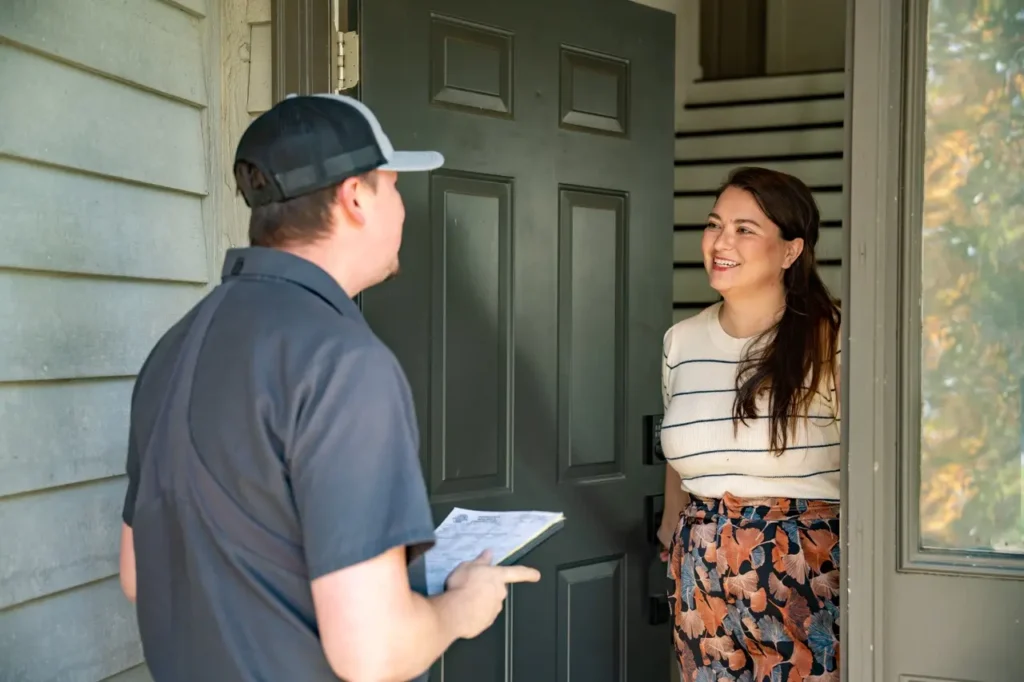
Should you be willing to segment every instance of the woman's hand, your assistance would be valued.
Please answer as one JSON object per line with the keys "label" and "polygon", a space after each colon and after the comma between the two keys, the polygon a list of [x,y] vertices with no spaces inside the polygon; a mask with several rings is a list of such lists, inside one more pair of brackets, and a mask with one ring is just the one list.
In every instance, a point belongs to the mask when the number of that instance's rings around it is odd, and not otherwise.
{"label": "woman's hand", "polygon": [[663,515],[657,534],[657,538],[661,547],[661,560],[667,562],[670,558],[669,554],[682,513],[689,500],[687,494],[683,492],[679,475],[671,465],[667,464],[665,476],[665,491]]}
{"label": "woman's hand", "polygon": [[661,561],[666,562],[670,560],[670,551],[675,532],[675,525],[669,526],[663,521],[657,532],[657,538],[661,547],[660,555]]}

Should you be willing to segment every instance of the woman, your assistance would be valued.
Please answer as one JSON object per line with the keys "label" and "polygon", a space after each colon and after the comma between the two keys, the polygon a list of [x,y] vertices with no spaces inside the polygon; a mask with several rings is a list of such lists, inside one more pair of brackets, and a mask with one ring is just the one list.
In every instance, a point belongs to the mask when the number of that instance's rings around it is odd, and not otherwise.
{"label": "woman", "polygon": [[665,335],[663,381],[665,411],[661,439],[667,462],[664,520],[658,536],[668,552],[675,588],[672,597],[676,653],[684,682],[799,682],[838,682],[839,644],[839,309],[817,272],[814,251],[819,232],[819,212],[809,188],[792,176],[760,168],[737,169],[719,191],[702,239],[703,261],[712,286],[724,300],[673,326]]}

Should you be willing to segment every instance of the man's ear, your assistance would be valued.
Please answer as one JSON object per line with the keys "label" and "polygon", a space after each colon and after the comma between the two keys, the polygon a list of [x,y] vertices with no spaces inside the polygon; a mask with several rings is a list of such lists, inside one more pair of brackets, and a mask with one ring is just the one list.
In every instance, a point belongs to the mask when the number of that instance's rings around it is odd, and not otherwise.
{"label": "man's ear", "polygon": [[366,217],[361,202],[359,189],[360,181],[358,177],[349,177],[336,187],[336,202],[347,222],[355,227],[362,227],[366,222]]}
{"label": "man's ear", "polygon": [[788,269],[800,256],[804,248],[804,240],[801,238],[797,238],[786,242],[786,253],[783,264],[783,269]]}

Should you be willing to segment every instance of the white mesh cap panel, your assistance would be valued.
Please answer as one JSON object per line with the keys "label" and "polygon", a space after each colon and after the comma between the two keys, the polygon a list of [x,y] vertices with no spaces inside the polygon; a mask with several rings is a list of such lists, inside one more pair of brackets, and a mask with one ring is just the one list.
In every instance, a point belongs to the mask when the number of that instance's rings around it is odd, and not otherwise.
{"label": "white mesh cap panel", "polygon": [[342,102],[356,109],[368,122],[386,161],[379,169],[403,172],[428,171],[441,167],[444,163],[444,158],[441,153],[434,151],[396,151],[381,126],[377,118],[367,106],[358,100],[347,96],[331,93],[319,93],[314,96],[329,98]]}

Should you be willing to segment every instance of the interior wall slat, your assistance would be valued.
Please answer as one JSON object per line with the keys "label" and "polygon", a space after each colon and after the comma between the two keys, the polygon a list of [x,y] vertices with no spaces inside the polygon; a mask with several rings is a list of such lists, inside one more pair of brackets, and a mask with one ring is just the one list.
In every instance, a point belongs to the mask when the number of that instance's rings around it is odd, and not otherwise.
{"label": "interior wall slat", "polygon": [[723,107],[714,107],[684,110],[679,118],[677,129],[683,132],[738,130],[752,128],[801,125],[840,122],[844,120],[845,110],[845,102],[842,95],[834,98],[804,101],[754,104]]}
{"label": "interior wall slat", "polygon": [[835,95],[842,96],[845,88],[845,72],[841,71],[783,76],[741,78],[705,81],[690,84],[686,92],[686,104],[710,104],[733,101],[768,100],[786,97],[799,97],[827,95]]}
{"label": "interior wall slat", "polygon": [[680,137],[675,139],[675,158],[681,160],[703,160],[747,158],[752,159],[837,152],[843,151],[845,136],[843,127],[831,127],[778,131],[708,136]]}
{"label": "interior wall slat", "polygon": [[[704,225],[708,215],[714,204],[714,197],[709,195],[701,195],[697,196],[675,196],[674,215],[674,221],[676,225]],[[843,206],[842,191],[830,191],[828,192],[815,192],[814,197],[819,207],[822,221],[837,221],[842,220],[844,208]]]}
{"label": "interior wall slat", "polygon": [[130,405],[133,379],[126,378],[94,381],[25,383],[0,385],[0,497],[113,476],[124,472]]}
{"label": "interior wall slat", "polygon": [[114,575],[118,572],[119,520],[126,482],[124,476],[90,483],[5,499],[0,506],[0,535],[3,539],[4,560],[0,565],[0,609]]}
{"label": "interior wall slat", "polygon": [[44,379],[120,376],[134,375],[158,338],[194,304],[203,292],[202,287],[151,282],[59,277],[0,271],[0,318],[3,322],[5,337],[0,347],[0,381],[26,381]]}
{"label": "interior wall slat", "polygon": [[208,277],[201,199],[197,197],[4,158],[0,158],[0,244],[0,266],[17,268],[172,280],[205,283]]}
{"label": "interior wall slat", "polygon": [[674,187],[676,191],[689,191],[716,190],[727,178],[730,172],[739,166],[754,165],[786,173],[797,177],[810,187],[841,186],[844,180],[845,166],[842,158],[787,161],[754,161],[750,163],[738,163],[687,165],[675,167]]}
{"label": "interior wall slat", "polygon": [[139,665],[142,661],[142,651],[138,639],[134,607],[121,593],[118,579],[114,577],[0,611],[0,658],[5,682],[38,682],[42,680],[63,680],[82,682],[102,679]]}
{"label": "interior wall slat", "polygon": [[698,314],[703,310],[705,306],[687,306],[689,307],[675,308],[673,310],[673,324],[677,323]]}
{"label": "interior wall slat", "polygon": [[673,275],[673,301],[677,303],[685,303],[706,306],[718,300],[720,295],[710,287],[706,273],[703,268],[675,268]]}
{"label": "interior wall slat", "polygon": [[702,246],[704,230],[698,229],[687,230],[677,230],[674,232],[673,253],[673,260],[677,263],[703,263]]}
{"label": "interior wall slat", "polygon": [[9,40],[101,73],[199,105],[206,104],[200,36],[200,22],[179,10],[157,0],[137,0],[127,3],[121,0],[6,0],[0,4],[0,35]]}
{"label": "interior wall slat", "polygon": [[843,265],[819,266],[819,273],[823,282],[828,289],[833,298],[840,299],[842,294],[842,287]]}
{"label": "interior wall slat", "polygon": [[0,122],[0,153],[197,194],[206,193],[206,163],[200,110],[24,51],[13,46],[0,44]]}
{"label": "interior wall slat", "polygon": [[843,227],[826,227],[819,230],[819,236],[817,245],[815,247],[815,256],[817,261],[840,261],[843,257],[844,248]]}

